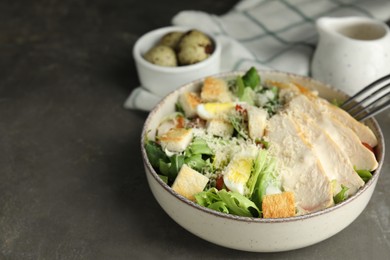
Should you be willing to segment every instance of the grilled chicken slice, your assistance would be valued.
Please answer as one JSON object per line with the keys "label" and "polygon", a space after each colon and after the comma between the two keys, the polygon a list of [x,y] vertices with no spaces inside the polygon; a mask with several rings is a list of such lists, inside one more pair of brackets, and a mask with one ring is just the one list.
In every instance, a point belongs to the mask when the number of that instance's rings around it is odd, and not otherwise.
{"label": "grilled chicken slice", "polygon": [[373,153],[363,145],[356,133],[336,119],[327,113],[321,113],[320,109],[316,103],[304,95],[296,95],[288,103],[286,109],[294,114],[294,116],[300,118],[304,114],[311,118],[318,126],[322,128],[337,145],[348,157],[351,164],[357,168],[355,169],[373,171],[378,167],[378,163]]}
{"label": "grilled chicken slice", "polygon": [[333,195],[336,195],[341,189],[341,185],[348,187],[347,193],[351,195],[356,193],[358,189],[364,185],[364,181],[360,177],[355,171],[347,156],[329,136],[326,131],[325,131],[306,115],[304,113],[303,116],[295,118],[296,125],[304,138],[305,138],[306,142],[310,144],[316,156],[321,163],[325,173],[332,182],[336,181],[336,186]]}
{"label": "grilled chicken slice", "polygon": [[342,146],[343,151],[347,154],[351,162],[356,169],[361,170],[367,170],[372,171],[378,168],[378,162],[376,158],[374,153],[365,147],[360,141],[359,137],[350,128],[346,127],[343,123],[332,117],[330,119],[333,125],[338,131],[337,135],[332,133],[332,137],[339,146]]}
{"label": "grilled chicken slice", "polygon": [[280,92],[279,96],[287,103],[293,98],[298,95],[302,94],[308,98],[317,105],[321,112],[343,123],[347,127],[354,131],[361,141],[362,142],[367,144],[372,147],[375,147],[378,143],[377,139],[375,135],[370,128],[360,122],[356,120],[349,114],[345,111],[331,104],[324,99],[320,98],[313,92],[297,83],[284,83],[271,81],[270,84],[280,88]]}
{"label": "grilled chicken slice", "polygon": [[298,214],[302,214],[326,208],[334,204],[333,200],[331,182],[310,146],[304,140],[301,133],[298,132],[297,127],[293,120],[286,114],[278,114],[271,118],[266,129],[265,138],[271,144],[269,150],[270,154],[278,158],[282,183],[284,190],[294,192]]}
{"label": "grilled chicken slice", "polygon": [[349,114],[345,111],[331,104],[323,99],[317,98],[313,100],[320,109],[322,111],[326,114],[335,119],[343,123],[347,127],[354,131],[361,141],[362,142],[367,144],[372,147],[374,147],[379,143],[375,135],[369,127],[356,120]]}

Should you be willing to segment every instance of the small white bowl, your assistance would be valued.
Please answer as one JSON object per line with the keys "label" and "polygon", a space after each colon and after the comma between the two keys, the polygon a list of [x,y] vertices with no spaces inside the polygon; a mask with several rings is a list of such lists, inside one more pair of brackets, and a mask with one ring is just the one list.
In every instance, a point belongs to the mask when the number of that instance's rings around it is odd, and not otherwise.
{"label": "small white bowl", "polygon": [[161,97],[163,97],[184,84],[203,77],[219,73],[220,65],[221,45],[215,38],[210,35],[208,35],[214,44],[214,51],[208,58],[195,64],[175,67],[166,67],[153,64],[144,59],[143,55],[151,48],[166,34],[173,31],[187,31],[191,29],[185,27],[171,26],[169,27],[160,28],[149,32],[139,38],[133,48],[133,56],[135,61],[136,67],[141,85],[153,93]]}
{"label": "small white bowl", "polygon": [[[354,221],[366,207],[372,195],[378,180],[384,159],[384,137],[375,119],[366,120],[365,123],[372,129],[378,140],[378,145],[376,149],[379,165],[373,176],[357,193],[346,200],[332,207],[309,214],[287,218],[269,219],[242,217],[222,213],[200,206],[178,194],[162,181],[148,160],[144,147],[146,139],[153,140],[159,123],[165,116],[173,112],[180,93],[187,91],[194,91],[199,90],[202,84],[202,80],[198,80],[188,84],[173,92],[162,100],[151,112],[145,122],[141,139],[141,148],[147,179],[152,192],[158,202],[168,215],[184,228],[196,235],[208,241],[225,247],[247,251],[262,252],[276,252],[302,248],[322,241],[341,231]],[[259,71],[262,80],[273,80],[283,82],[294,82],[318,91],[320,96],[330,100],[335,98],[342,100],[346,98],[345,94],[320,82],[309,78],[281,72],[269,71]],[[233,72],[215,76],[227,79],[234,79],[238,74],[242,76],[243,72]]]}

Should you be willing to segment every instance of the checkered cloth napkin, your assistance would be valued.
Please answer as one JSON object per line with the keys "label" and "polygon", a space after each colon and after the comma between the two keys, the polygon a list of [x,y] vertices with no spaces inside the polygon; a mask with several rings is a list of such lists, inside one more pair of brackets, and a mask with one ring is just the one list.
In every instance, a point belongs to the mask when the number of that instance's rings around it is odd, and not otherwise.
{"label": "checkered cloth napkin", "polygon": [[[318,18],[325,16],[335,17],[350,16],[364,16],[386,21],[390,18],[390,0],[264,0],[242,0],[226,14],[219,16],[198,11],[182,11],[172,18],[172,24],[195,28],[217,37],[222,44],[221,72],[237,70],[245,70],[252,66],[261,69],[273,69],[303,75],[310,75],[310,62],[317,43],[317,32],[314,24]],[[125,108],[136,109],[150,111],[162,98],[140,87],[134,89],[124,104]]]}

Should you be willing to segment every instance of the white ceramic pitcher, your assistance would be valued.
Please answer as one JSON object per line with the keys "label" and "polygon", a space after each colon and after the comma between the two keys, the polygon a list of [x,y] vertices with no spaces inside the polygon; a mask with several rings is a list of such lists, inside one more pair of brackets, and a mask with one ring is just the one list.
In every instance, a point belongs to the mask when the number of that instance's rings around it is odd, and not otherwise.
{"label": "white ceramic pitcher", "polygon": [[311,63],[312,77],[342,90],[348,94],[353,95],[365,86],[377,79],[387,74],[390,74],[390,31],[387,25],[380,21],[364,17],[340,17],[336,18],[324,17],[317,20],[316,24],[319,35],[319,41]]}

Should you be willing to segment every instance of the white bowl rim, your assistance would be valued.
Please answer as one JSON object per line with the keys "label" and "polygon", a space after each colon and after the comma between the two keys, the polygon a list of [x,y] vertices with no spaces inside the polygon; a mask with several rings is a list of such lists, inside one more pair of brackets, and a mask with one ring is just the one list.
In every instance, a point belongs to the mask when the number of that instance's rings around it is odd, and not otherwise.
{"label": "white bowl rim", "polygon": [[[232,220],[251,223],[281,223],[301,221],[305,219],[313,218],[317,216],[330,213],[350,203],[359,197],[376,182],[380,175],[382,166],[384,161],[385,151],[385,146],[383,134],[379,125],[375,118],[367,119],[373,126],[378,134],[378,138],[379,142],[377,146],[382,146],[382,152],[379,158],[377,158],[379,164],[372,177],[369,181],[352,196],[344,201],[335,205],[322,210],[297,216],[284,218],[260,218],[239,216],[220,212],[202,206],[196,203],[173,191],[171,187],[161,180],[157,173],[149,161],[144,146],[148,129],[146,127],[149,123],[156,112],[165,102],[167,98],[182,89],[192,85],[200,84],[204,79],[202,78],[188,83],[171,92],[160,101],[149,114],[144,124],[141,137],[141,149],[144,165],[149,171],[145,174],[151,174],[154,179],[169,193],[173,196],[177,198],[180,202],[209,214],[213,215],[217,217]],[[348,97],[344,92],[329,85],[309,77],[275,70],[263,70],[257,69],[260,75],[263,72],[280,74],[303,79],[323,85],[329,88],[334,92],[340,92],[343,96]],[[245,71],[239,71],[225,72],[216,74],[212,77],[225,78],[245,73]]]}
{"label": "white bowl rim", "polygon": [[202,61],[193,64],[181,66],[173,67],[168,67],[156,65],[149,62],[143,58],[140,50],[145,39],[159,33],[166,32],[166,33],[174,31],[187,31],[195,29],[197,28],[182,26],[168,26],[160,28],[148,32],[139,38],[134,45],[133,50],[133,56],[135,60],[144,66],[150,69],[162,72],[175,74],[182,73],[195,70],[202,67],[206,66],[210,63],[220,55],[222,49],[221,44],[218,39],[214,36],[209,34],[202,31],[204,33],[211,39],[214,44],[214,49],[212,53],[209,57]]}

